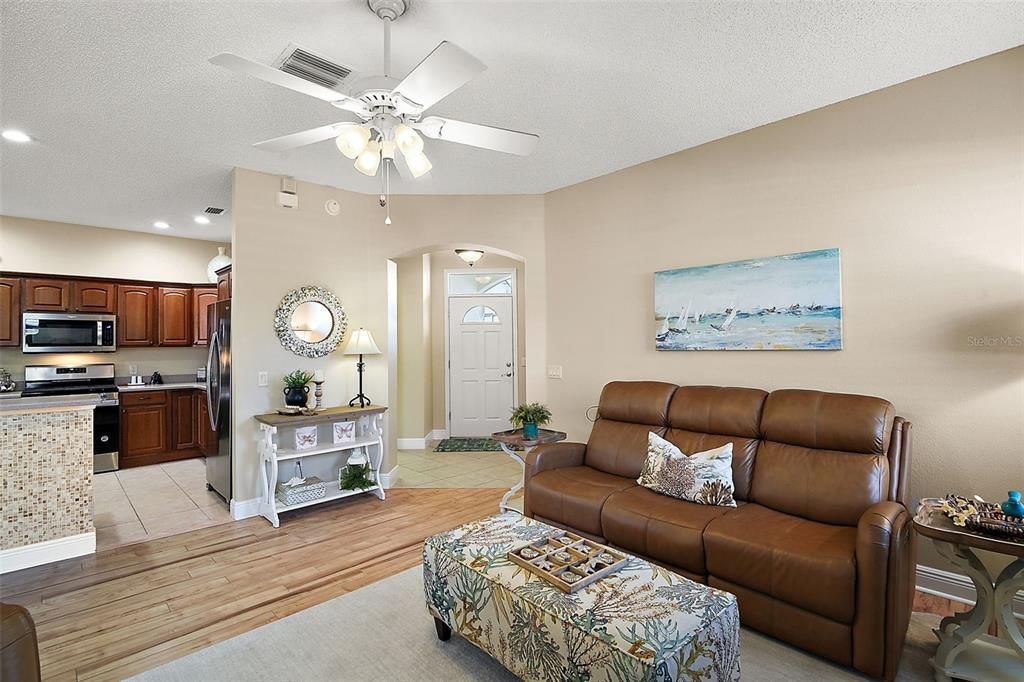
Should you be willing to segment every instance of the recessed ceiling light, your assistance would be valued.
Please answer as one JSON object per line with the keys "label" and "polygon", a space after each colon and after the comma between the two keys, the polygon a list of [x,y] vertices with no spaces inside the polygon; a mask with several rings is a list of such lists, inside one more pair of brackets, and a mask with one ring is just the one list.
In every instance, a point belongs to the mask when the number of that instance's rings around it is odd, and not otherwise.
{"label": "recessed ceiling light", "polygon": [[211,223],[210,219],[204,216],[195,216],[193,221],[199,224],[205,225]]}
{"label": "recessed ceiling light", "polygon": [[153,224],[154,227],[160,229],[167,229],[170,227],[169,223],[168,223],[164,221],[155,221]]}
{"label": "recessed ceiling light", "polygon": [[29,135],[19,130],[13,129],[6,129],[1,132],[3,138],[9,141],[21,143],[31,142],[32,138]]}

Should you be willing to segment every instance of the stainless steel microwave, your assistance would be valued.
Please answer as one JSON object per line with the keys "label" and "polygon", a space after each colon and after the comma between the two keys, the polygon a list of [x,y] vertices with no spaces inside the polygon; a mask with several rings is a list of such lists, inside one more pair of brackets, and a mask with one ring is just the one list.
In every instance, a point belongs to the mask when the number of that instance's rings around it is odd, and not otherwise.
{"label": "stainless steel microwave", "polygon": [[116,316],[107,314],[81,314],[24,312],[22,323],[23,344],[22,349],[24,353],[112,352],[116,350]]}

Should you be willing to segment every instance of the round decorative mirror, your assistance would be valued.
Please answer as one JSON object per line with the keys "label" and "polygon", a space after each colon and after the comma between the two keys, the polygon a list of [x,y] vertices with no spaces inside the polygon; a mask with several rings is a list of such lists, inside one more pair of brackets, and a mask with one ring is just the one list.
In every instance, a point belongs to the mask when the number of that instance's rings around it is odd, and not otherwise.
{"label": "round decorative mirror", "polygon": [[307,286],[292,291],[283,298],[275,314],[274,322],[275,330],[282,345],[289,350],[298,355],[311,358],[323,357],[336,349],[343,337],[347,327],[347,319],[340,302],[333,292],[321,287]]}

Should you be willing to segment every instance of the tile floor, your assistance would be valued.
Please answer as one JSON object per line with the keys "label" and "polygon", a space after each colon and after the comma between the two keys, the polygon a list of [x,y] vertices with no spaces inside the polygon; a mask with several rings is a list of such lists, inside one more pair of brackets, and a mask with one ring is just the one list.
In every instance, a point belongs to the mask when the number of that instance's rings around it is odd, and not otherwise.
{"label": "tile floor", "polygon": [[163,464],[132,468],[94,475],[95,507],[95,519],[98,549],[106,549],[232,521],[227,505],[220,497],[206,489],[205,464],[202,457]]}
{"label": "tile floor", "polygon": [[[197,458],[163,464],[132,468],[94,475],[97,549],[108,549],[232,521],[226,503],[206,488],[204,459]],[[432,444],[425,450],[403,450],[398,452],[399,477],[392,485],[398,488],[510,488],[522,479],[522,467],[502,452],[434,453]],[[512,506],[521,509],[522,494],[509,501]]]}

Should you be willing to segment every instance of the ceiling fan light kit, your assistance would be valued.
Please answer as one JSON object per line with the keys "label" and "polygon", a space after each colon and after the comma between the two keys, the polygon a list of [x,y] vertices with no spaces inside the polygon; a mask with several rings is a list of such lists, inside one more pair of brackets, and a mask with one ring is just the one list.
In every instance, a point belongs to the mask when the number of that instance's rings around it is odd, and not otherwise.
{"label": "ceiling fan light kit", "polygon": [[[229,53],[220,53],[209,60],[213,64],[320,99],[359,117],[360,122],[345,121],[260,142],[253,146],[269,151],[281,152],[334,138],[339,153],[353,160],[355,169],[364,175],[375,176],[383,164],[381,204],[386,206],[390,190],[389,172],[397,172],[396,151],[402,155],[413,178],[420,178],[433,168],[425,153],[423,137],[523,156],[532,153],[539,138],[532,134],[434,116],[423,117],[424,111],[487,69],[483,63],[455,44],[443,41],[400,81],[390,77],[390,25],[408,10],[408,0],[367,0],[367,7],[385,24],[384,75],[359,79],[350,86],[350,94],[323,86],[282,70]],[[384,223],[390,224],[389,214]]]}

